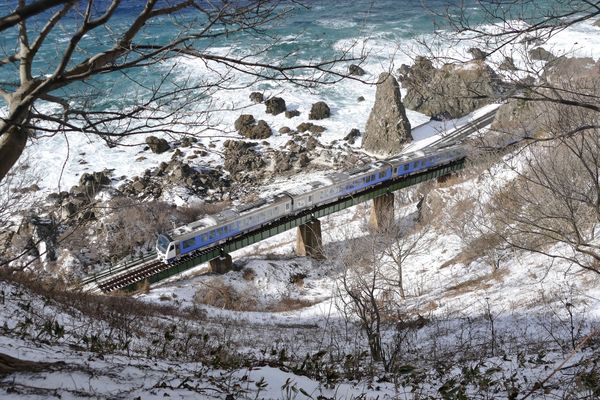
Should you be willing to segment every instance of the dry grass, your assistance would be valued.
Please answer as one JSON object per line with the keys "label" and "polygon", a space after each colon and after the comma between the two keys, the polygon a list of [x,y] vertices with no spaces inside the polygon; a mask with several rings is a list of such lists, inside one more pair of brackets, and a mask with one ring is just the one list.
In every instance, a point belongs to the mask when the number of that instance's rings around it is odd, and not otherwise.
{"label": "dry grass", "polygon": [[319,303],[315,301],[310,301],[305,299],[301,299],[293,298],[288,296],[284,296],[281,300],[276,303],[270,305],[266,307],[264,311],[277,312],[284,312],[297,310],[309,307],[313,305]]}
{"label": "dry grass", "polygon": [[199,304],[208,305],[213,307],[235,311],[258,311],[258,307],[257,300],[249,293],[245,291],[237,291],[232,285],[228,284],[221,280],[216,279],[209,283],[205,284],[203,287],[197,290],[194,296],[194,303]]}

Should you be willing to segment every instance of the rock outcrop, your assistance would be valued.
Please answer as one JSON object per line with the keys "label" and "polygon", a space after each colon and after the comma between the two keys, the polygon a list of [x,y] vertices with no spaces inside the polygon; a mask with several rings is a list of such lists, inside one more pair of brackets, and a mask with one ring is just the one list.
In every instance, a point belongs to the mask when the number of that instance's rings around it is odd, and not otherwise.
{"label": "rock outcrop", "polygon": [[311,123],[312,122],[303,122],[296,127],[297,131],[303,133],[307,131],[308,131],[315,134],[319,134],[325,131],[326,129],[325,127]]}
{"label": "rock outcrop", "polygon": [[252,92],[249,96],[250,100],[255,103],[262,103],[264,100],[264,95],[260,92]]}
{"label": "rock outcrop", "polygon": [[348,71],[349,75],[361,76],[366,74],[364,73],[366,73],[364,69],[358,65],[352,64],[351,66],[350,64]]}
{"label": "rock outcrop", "polygon": [[147,144],[153,153],[160,154],[170,149],[170,147],[168,143],[165,139],[161,138],[158,138],[154,136],[148,136],[145,140]]}
{"label": "rock outcrop", "polygon": [[363,141],[363,148],[369,151],[384,154],[394,154],[398,152],[402,149],[404,143],[412,141],[410,122],[406,116],[405,109],[402,103],[399,85],[395,78],[390,74],[384,73],[380,75],[376,91],[376,99],[367,123]]}
{"label": "rock outcrop", "polygon": [[438,69],[434,67],[430,61],[422,57],[418,57],[414,64],[402,78],[402,85],[407,91],[404,101],[405,107],[426,114],[436,119],[461,117],[481,107],[490,103],[505,90],[505,86],[498,75],[482,61],[473,61],[469,63],[457,65],[447,64]]}
{"label": "rock outcrop", "polygon": [[352,130],[343,138],[350,144],[354,144],[356,139],[361,136],[361,134],[359,130],[355,128],[354,129],[350,129]]}
{"label": "rock outcrop", "polygon": [[286,104],[285,100],[279,97],[272,97],[265,101],[266,109],[266,113],[272,114],[273,115],[277,115],[281,113],[286,111]]}
{"label": "rock outcrop", "polygon": [[262,157],[256,152],[254,143],[248,143],[240,141],[228,140],[224,142],[224,168],[230,172],[233,180],[240,180],[242,173],[251,172],[255,172],[261,170],[266,164]]}
{"label": "rock outcrop", "polygon": [[259,120],[258,123],[253,116],[249,114],[243,114],[236,120],[234,124],[234,128],[242,135],[247,138],[256,140],[269,138],[272,134],[271,129],[267,123],[263,120]]}
{"label": "rock outcrop", "polygon": [[324,119],[330,117],[330,108],[325,102],[321,101],[320,102],[314,103],[311,108],[309,115],[309,119],[312,120],[319,120]]}
{"label": "rock outcrop", "polygon": [[529,56],[531,60],[543,61],[550,62],[548,61],[552,61],[557,58],[550,52],[542,47],[538,47],[529,51]]}
{"label": "rock outcrop", "polygon": [[473,60],[482,61],[486,59],[487,55],[487,53],[486,53],[480,49],[475,47],[468,49],[468,52],[472,55],[473,59]]}

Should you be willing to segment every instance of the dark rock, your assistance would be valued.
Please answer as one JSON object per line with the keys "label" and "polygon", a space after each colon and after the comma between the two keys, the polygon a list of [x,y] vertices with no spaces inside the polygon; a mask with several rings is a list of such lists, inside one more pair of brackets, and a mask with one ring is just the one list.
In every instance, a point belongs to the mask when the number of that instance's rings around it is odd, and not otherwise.
{"label": "dark rock", "polygon": [[404,143],[412,141],[410,122],[406,116],[404,105],[402,103],[399,85],[396,79],[390,73],[382,73],[379,78],[377,86],[375,103],[372,109],[368,119],[362,144],[363,148],[369,151],[385,154],[394,154],[399,152],[402,148]]}
{"label": "dark rock", "polygon": [[279,97],[272,97],[265,101],[266,109],[266,113],[272,114],[273,115],[277,115],[281,113],[286,111],[286,105],[285,100]]}
{"label": "dark rock", "polygon": [[411,69],[411,67],[406,64],[401,64],[401,65],[397,70],[398,79],[401,83],[404,79],[409,73]]}
{"label": "dark rock", "polygon": [[256,121],[253,116],[248,114],[244,114],[237,118],[234,124],[235,129],[238,130],[240,134],[250,139],[265,139],[271,136],[271,129],[265,121],[263,120]]}
{"label": "dark rock", "polygon": [[176,149],[173,153],[171,157],[171,159],[181,158],[183,156],[183,152],[179,149]]}
{"label": "dark rock", "polygon": [[319,134],[325,131],[326,129],[325,127],[308,122],[303,122],[297,126],[297,130],[302,133],[308,131],[312,133]]}
{"label": "dark rock", "polygon": [[307,166],[311,161],[311,160],[307,154],[305,153],[303,153],[299,155],[298,159],[298,163],[299,167],[303,168]]}
{"label": "dark rock", "polygon": [[344,138],[344,140],[348,141],[349,144],[354,144],[356,139],[357,138],[361,136],[361,134],[359,130],[355,128],[354,127]]}
{"label": "dark rock", "polygon": [[330,108],[325,102],[321,101],[320,102],[314,103],[311,108],[309,115],[309,119],[312,120],[317,120],[324,119],[330,117]]}
{"label": "dark rock", "polygon": [[250,100],[255,103],[262,103],[264,100],[264,95],[260,92],[252,92],[249,96]]}
{"label": "dark rock", "polygon": [[481,50],[481,49],[474,47],[471,48],[467,51],[472,55],[473,59],[473,60],[480,61],[484,61],[487,57],[488,54]]}
{"label": "dark rock", "polygon": [[238,131],[241,132],[244,128],[253,126],[256,122],[256,121],[253,115],[249,114],[241,114],[236,120],[234,124],[234,128]]}
{"label": "dark rock", "polygon": [[489,103],[506,91],[507,87],[493,70],[483,62],[477,61],[458,65],[448,64],[438,69],[434,68],[430,60],[418,57],[410,71],[402,83],[407,91],[404,101],[405,107],[432,116],[448,115],[452,118],[461,117]]}
{"label": "dark rock", "polygon": [[365,100],[364,96],[359,96],[357,99],[358,103],[359,102],[365,101]]}
{"label": "dark rock", "polygon": [[78,210],[77,206],[72,202],[71,201],[67,201],[61,205],[61,219],[63,220],[67,220],[75,216]]}
{"label": "dark rock", "polygon": [[138,180],[134,182],[133,182],[131,186],[134,191],[138,193],[143,193],[146,188],[146,186],[143,181]]}
{"label": "dark rock", "polygon": [[158,138],[154,136],[148,136],[145,140],[150,149],[153,153],[160,154],[170,149],[170,147],[168,143],[165,139],[161,138]]}
{"label": "dark rock", "polygon": [[293,132],[292,131],[289,127],[285,126],[279,129],[279,133],[286,134],[291,133],[289,132]]}
{"label": "dark rock", "polygon": [[287,171],[291,169],[292,167],[292,163],[291,159],[290,154],[282,152],[277,152],[273,160],[274,165],[273,170],[275,173],[279,173]]}
{"label": "dark rock", "polygon": [[364,69],[358,65],[353,64],[351,65],[350,65],[348,70],[349,74],[350,75],[361,76],[365,74],[366,73]]}
{"label": "dark rock", "polygon": [[432,115],[430,119],[432,121],[445,121],[449,120],[453,118],[451,114],[447,111],[442,111],[441,113]]}
{"label": "dark rock", "polygon": [[538,47],[529,51],[529,56],[531,60],[544,61],[548,62],[551,61],[555,60],[556,58],[553,54],[542,47]]}
{"label": "dark rock", "polygon": [[288,110],[290,111],[285,111],[285,114],[286,118],[291,118],[299,116],[301,113],[297,110]]}
{"label": "dark rock", "polygon": [[517,68],[514,63],[514,59],[511,57],[506,56],[498,68],[501,70],[508,71],[513,71],[517,70]]}
{"label": "dark rock", "polygon": [[312,136],[307,139],[306,146],[307,150],[311,151],[315,149],[320,143],[317,139]]}
{"label": "dark rock", "polygon": [[80,176],[79,185],[79,192],[85,194],[90,197],[93,197],[99,191],[104,187],[110,184],[110,179],[107,175],[106,172],[102,171],[103,172],[84,173]]}
{"label": "dark rock", "polygon": [[196,143],[197,141],[198,140],[194,137],[185,136],[181,141],[181,147],[191,147],[193,143]]}
{"label": "dark rock", "polygon": [[[56,261],[57,257],[56,251],[58,242],[58,226],[50,219],[34,215],[30,215],[23,219],[18,229],[17,234],[24,238],[28,238],[29,243],[27,247],[33,250],[33,254],[44,255],[48,261]],[[39,251],[38,246],[43,244],[45,248],[45,253]]]}
{"label": "dark rock", "polygon": [[248,131],[250,132],[246,132],[244,136],[245,136],[251,139],[264,139],[269,138],[272,134],[271,128],[269,126],[264,120],[259,120],[257,124]]}
{"label": "dark rock", "polygon": [[224,142],[224,168],[229,171],[234,180],[240,180],[243,175],[252,172],[260,171],[266,164],[262,157],[255,151],[255,144],[239,141],[228,140]]}

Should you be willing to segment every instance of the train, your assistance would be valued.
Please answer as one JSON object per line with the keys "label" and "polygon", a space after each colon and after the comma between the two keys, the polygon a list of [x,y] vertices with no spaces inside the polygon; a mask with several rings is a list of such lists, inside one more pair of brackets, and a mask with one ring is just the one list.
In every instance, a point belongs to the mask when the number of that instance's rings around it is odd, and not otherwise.
{"label": "train", "polygon": [[345,172],[333,172],[326,175],[323,180],[311,183],[304,188],[281,192],[267,199],[263,199],[247,204],[224,210],[214,215],[208,215],[201,219],[158,235],[156,246],[157,258],[164,263],[169,264],[190,253],[217,246],[229,240],[282,218],[292,216],[327,203],[356,194],[366,189],[394,180],[458,161],[466,157],[466,151],[460,144],[397,156],[382,160]]}

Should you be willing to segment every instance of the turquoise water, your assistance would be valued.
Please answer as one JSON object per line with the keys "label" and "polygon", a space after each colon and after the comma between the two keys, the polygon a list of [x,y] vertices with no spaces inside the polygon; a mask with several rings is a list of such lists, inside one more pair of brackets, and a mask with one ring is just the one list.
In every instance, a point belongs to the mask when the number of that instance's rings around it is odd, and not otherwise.
{"label": "turquoise water", "polygon": [[[263,32],[234,33],[225,37],[198,41],[195,45],[207,51],[238,56],[259,53],[258,60],[269,63],[276,63],[285,65],[339,57],[343,41],[368,38],[396,43],[433,30],[432,14],[423,8],[420,0],[400,1],[387,0],[375,1],[340,1],[307,1],[308,7],[296,7],[283,18],[267,25]],[[131,93],[144,93],[133,80],[146,85],[156,84],[164,74],[164,64],[128,71],[131,79],[123,79],[121,73],[92,78],[84,84],[72,86],[69,91],[102,98],[94,104],[99,109],[127,104]],[[128,27],[132,17],[140,11],[143,1],[124,1],[107,27],[100,27],[84,37],[79,46],[71,65],[100,50],[109,48],[119,33]],[[80,8],[70,14],[56,30],[49,36],[35,61],[34,71],[38,76],[52,73],[80,19]],[[163,18],[146,26],[140,37],[142,43],[159,43],[177,35],[179,28],[170,18]],[[16,28],[4,32],[0,39],[0,46],[7,55],[17,50]],[[15,65],[6,65],[0,68],[0,84],[9,90],[18,75]],[[29,25],[30,37],[33,38],[47,18],[47,14],[31,20]],[[188,14],[178,15],[178,22],[200,26],[204,21]],[[451,3],[445,1],[428,1],[426,5],[432,9],[442,10]],[[0,8],[3,14],[14,7],[16,0],[0,1]],[[97,1],[96,14],[100,14],[107,1]],[[379,54],[370,54],[373,59],[378,59]],[[178,80],[174,74],[172,80]]]}

